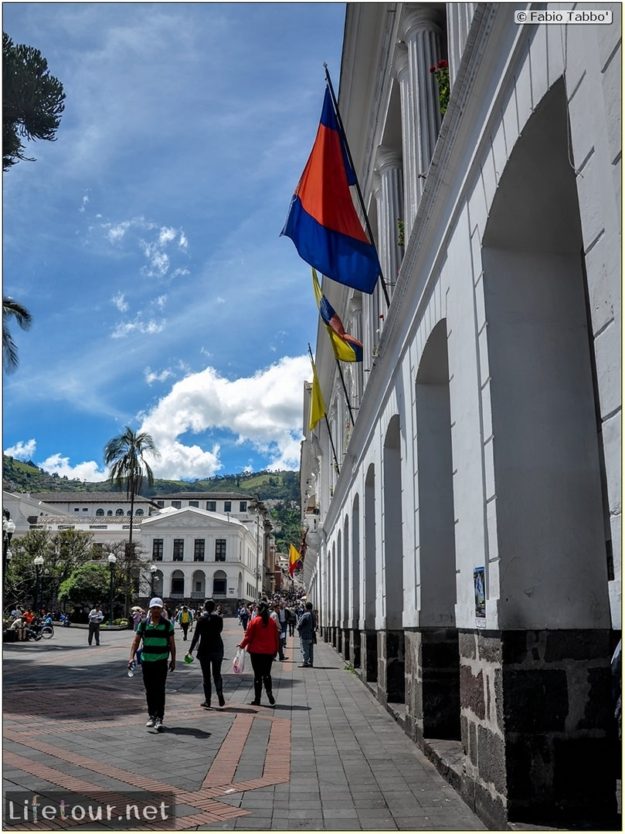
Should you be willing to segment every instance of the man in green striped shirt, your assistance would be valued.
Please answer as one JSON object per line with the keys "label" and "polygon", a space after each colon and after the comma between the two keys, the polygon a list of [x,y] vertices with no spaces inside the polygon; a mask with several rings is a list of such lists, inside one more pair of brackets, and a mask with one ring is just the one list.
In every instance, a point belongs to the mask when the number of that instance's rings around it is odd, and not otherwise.
{"label": "man in green striped shirt", "polygon": [[174,633],[174,624],[162,615],[163,603],[161,598],[153,598],[149,604],[149,613],[147,619],[141,622],[137,628],[130,651],[128,666],[132,665],[137,650],[143,639],[142,667],[149,719],[145,725],[149,728],[159,732],[163,725],[165,704],[165,692],[167,672],[175,670],[176,651]]}

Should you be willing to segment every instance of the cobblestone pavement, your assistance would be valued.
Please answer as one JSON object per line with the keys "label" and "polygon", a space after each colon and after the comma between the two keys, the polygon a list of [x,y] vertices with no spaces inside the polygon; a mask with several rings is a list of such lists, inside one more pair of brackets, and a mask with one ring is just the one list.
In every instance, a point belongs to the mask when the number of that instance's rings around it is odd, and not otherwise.
{"label": "cobblestone pavement", "polygon": [[[86,630],[57,628],[54,638],[47,642],[11,644],[4,646],[3,729],[3,792],[28,792],[29,819],[33,818],[31,795],[38,794],[40,803],[60,792],[92,805],[115,797],[116,805],[144,790],[169,797],[175,806],[175,818],[160,826],[168,830],[234,829],[239,830],[484,830],[484,826],[344,663],[334,649],[321,641],[315,648],[315,668],[298,668],[302,658],[293,638],[288,638],[287,661],[273,664],[275,707],[249,705],[253,697],[251,667],[241,677],[231,673],[231,659],[243,631],[235,619],[224,620],[224,691],[226,707],[204,711],[201,672],[197,660],[188,666],[181,663],[187,644],[177,629],[178,666],[168,677],[165,728],[160,734],[148,733],[141,673],[129,680],[125,668],[132,632],[102,632],[100,647],[88,647]],[[84,830],[127,829],[130,822],[113,819],[86,823],[77,812],[67,819],[26,823],[16,800],[8,817],[5,803],[3,830]],[[157,823],[141,820],[140,830],[157,829]]]}

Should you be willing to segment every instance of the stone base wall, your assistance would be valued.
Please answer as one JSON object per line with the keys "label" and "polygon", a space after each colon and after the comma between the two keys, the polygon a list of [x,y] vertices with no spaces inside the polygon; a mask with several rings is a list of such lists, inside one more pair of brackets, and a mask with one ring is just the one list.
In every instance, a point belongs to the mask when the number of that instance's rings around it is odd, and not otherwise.
{"label": "stone base wall", "polygon": [[405,685],[407,710],[406,719],[406,729],[409,735],[418,742],[422,742],[424,738],[460,740],[460,699],[458,633],[455,629],[420,629],[413,631],[405,631]]}
{"label": "stone base wall", "polygon": [[460,792],[486,823],[498,829],[513,821],[558,827],[616,822],[616,778],[612,736],[613,726],[610,694],[610,634],[608,630],[586,631],[548,631],[460,632],[460,660],[461,732],[465,758],[465,778]]}
{"label": "stone base wall", "polygon": [[404,703],[405,695],[404,630],[382,630],[377,632],[377,648],[378,670],[377,681],[378,699],[383,703]]}
{"label": "stone base wall", "polygon": [[378,667],[377,660],[377,633],[373,630],[365,630],[360,632],[360,647],[361,657],[360,676],[365,683],[373,683],[377,681],[377,671]]}
{"label": "stone base wall", "polygon": [[351,661],[351,630],[346,628],[342,630],[342,652],[343,656],[346,661]]}
{"label": "stone base wall", "polygon": [[351,652],[352,654],[351,661],[355,669],[359,669],[361,666],[361,632],[355,629],[351,631]]}

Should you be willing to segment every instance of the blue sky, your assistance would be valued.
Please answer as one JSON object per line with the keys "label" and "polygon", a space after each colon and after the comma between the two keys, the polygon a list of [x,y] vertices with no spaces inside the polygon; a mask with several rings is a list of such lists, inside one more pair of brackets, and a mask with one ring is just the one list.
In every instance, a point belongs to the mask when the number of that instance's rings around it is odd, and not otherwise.
{"label": "blue sky", "polygon": [[344,16],[344,4],[168,3],[3,3],[3,28],[15,41],[39,48],[66,91],[66,105],[56,142],[35,142],[27,150],[37,161],[16,163],[3,177],[3,291],[29,308],[34,322],[28,333],[12,326],[20,357],[19,369],[4,378],[4,451],[64,476],[103,480],[102,447],[126,425],[151,433],[161,454],[152,464],[157,477],[189,479],[266,468],[298,468],[302,421],[303,381],[311,377],[306,343],[316,341],[317,317],[309,270],[288,238],[279,237],[293,191],[311,149],[320,116],[324,86],[324,61],[338,87]]}

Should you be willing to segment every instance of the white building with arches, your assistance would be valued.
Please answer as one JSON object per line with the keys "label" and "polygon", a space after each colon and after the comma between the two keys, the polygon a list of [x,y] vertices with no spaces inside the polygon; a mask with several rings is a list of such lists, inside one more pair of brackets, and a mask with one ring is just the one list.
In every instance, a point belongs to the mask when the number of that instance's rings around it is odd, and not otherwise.
{"label": "white building with arches", "polygon": [[[346,656],[410,734],[447,773],[474,809],[496,829],[514,821],[561,825],[574,820],[614,820],[616,781],[609,664],[621,627],[620,254],[621,250],[620,5],[602,4],[614,16],[612,25],[550,25],[518,22],[517,12],[534,13],[531,5],[495,3],[353,4],[348,5],[338,101],[388,286],[390,306],[379,286],[371,297],[324,279],[323,290],[350,332],[364,341],[364,362],[343,367],[356,424],[352,426],[331,346],[320,321],[315,358],[340,467],[337,473],[324,420],[302,445],[303,519],[311,530],[304,575],[327,640]],[[451,94],[443,119],[432,65],[448,59]],[[557,4],[557,10],[596,8],[595,4]],[[305,425],[311,386],[306,386]]]}
{"label": "white building with arches", "polygon": [[146,597],[154,593],[173,605],[187,604],[197,608],[209,597],[220,603],[225,613],[232,614],[238,602],[255,600],[258,595],[259,569],[262,558],[258,539],[253,530],[241,520],[191,506],[178,509],[167,507],[158,514],[142,521],[140,529],[140,542],[144,557],[157,568],[150,588],[140,589]]}

